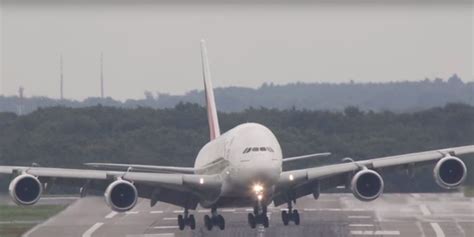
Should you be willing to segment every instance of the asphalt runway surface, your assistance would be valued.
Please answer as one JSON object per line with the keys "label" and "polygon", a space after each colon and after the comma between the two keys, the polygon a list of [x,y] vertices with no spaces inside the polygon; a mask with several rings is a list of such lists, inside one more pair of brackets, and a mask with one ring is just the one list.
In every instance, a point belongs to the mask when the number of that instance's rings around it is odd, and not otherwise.
{"label": "asphalt runway surface", "polygon": [[466,198],[460,193],[454,194],[386,194],[372,202],[361,202],[349,194],[322,194],[319,200],[314,200],[311,196],[298,200],[295,208],[299,210],[301,217],[301,226],[296,226],[292,223],[288,226],[284,226],[281,220],[281,211],[285,206],[269,208],[270,226],[267,230],[260,226],[252,230],[247,223],[247,214],[252,210],[243,208],[218,210],[226,218],[226,229],[222,231],[215,228],[211,231],[206,230],[203,224],[203,218],[205,214],[209,214],[209,210],[199,209],[190,213],[196,215],[196,231],[187,229],[180,231],[177,226],[177,215],[183,211],[180,207],[160,203],[151,209],[147,200],[140,200],[137,206],[128,213],[116,213],[111,211],[100,197],[89,197],[75,201],[67,209],[56,216],[37,226],[24,236],[29,237],[74,236],[87,237],[110,236],[143,237],[204,236],[254,236],[258,237],[271,236],[400,236],[412,237],[414,236],[441,237],[474,236],[474,198]]}

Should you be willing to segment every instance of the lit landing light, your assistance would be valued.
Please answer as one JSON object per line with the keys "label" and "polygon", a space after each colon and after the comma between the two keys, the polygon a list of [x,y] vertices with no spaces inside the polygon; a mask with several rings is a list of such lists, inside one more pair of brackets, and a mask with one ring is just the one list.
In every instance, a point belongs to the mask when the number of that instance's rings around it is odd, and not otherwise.
{"label": "lit landing light", "polygon": [[202,178],[200,178],[199,182],[201,185],[204,184],[204,179]]}
{"label": "lit landing light", "polygon": [[263,199],[263,195],[262,194],[258,194],[260,195],[257,195],[258,200],[261,201]]}
{"label": "lit landing light", "polygon": [[292,181],[294,180],[294,177],[291,173],[289,176],[289,180]]}
{"label": "lit landing light", "polygon": [[253,191],[258,195],[262,193],[264,189],[262,185],[260,184],[255,184],[253,187]]}

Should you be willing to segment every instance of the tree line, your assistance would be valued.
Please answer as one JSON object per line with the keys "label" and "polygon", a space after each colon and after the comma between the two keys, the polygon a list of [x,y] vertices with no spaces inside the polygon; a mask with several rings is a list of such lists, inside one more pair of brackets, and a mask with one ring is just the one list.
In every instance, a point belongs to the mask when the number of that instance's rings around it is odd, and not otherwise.
{"label": "tree line", "polygon": [[[445,105],[449,103],[462,103],[474,105],[474,82],[465,82],[455,74],[446,80],[439,78],[416,81],[389,82],[379,83],[358,83],[353,81],[345,83],[292,83],[284,85],[276,85],[272,83],[264,83],[258,88],[232,87],[216,88],[215,93],[217,100],[217,106],[224,112],[240,112],[252,107],[256,108],[263,107],[283,110],[292,108],[314,110],[343,110],[349,106],[358,106],[361,110],[405,112],[412,112]],[[110,97],[102,98],[93,97],[80,101],[66,99],[62,100],[44,97],[30,97],[20,98],[16,96],[0,97],[0,112],[12,112],[26,114],[34,111],[39,108],[55,106],[63,106],[77,108],[94,106],[100,104],[107,106],[126,108],[148,107],[153,108],[172,108],[181,102],[188,102],[204,105],[204,90],[194,90],[182,95],[174,95],[150,91],[145,91],[143,99],[130,99],[123,101],[114,100]]]}

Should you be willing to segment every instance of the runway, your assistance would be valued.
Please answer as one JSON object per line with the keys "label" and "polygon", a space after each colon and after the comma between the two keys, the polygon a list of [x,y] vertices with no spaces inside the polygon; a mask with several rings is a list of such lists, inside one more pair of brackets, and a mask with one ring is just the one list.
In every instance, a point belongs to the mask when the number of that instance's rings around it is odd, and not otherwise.
{"label": "runway", "polygon": [[301,218],[301,226],[292,225],[283,226],[280,212],[285,206],[269,208],[270,228],[257,227],[251,230],[246,221],[250,209],[223,209],[218,211],[226,218],[226,229],[222,231],[214,229],[210,232],[203,227],[203,217],[210,210],[198,210],[191,213],[196,215],[197,228],[193,231],[187,229],[183,231],[178,231],[176,217],[183,210],[175,206],[160,203],[150,209],[148,200],[140,200],[137,206],[130,212],[118,214],[110,211],[101,197],[89,197],[76,201],[61,213],[35,228],[24,236],[29,237],[74,236],[86,237],[111,236],[138,237],[209,236],[254,236],[259,237],[272,236],[392,236],[412,237],[416,236],[439,237],[474,236],[474,198],[466,198],[460,193],[454,194],[386,194],[374,202],[360,202],[350,194],[323,194],[318,201],[308,197],[298,200],[296,207],[300,212]]}

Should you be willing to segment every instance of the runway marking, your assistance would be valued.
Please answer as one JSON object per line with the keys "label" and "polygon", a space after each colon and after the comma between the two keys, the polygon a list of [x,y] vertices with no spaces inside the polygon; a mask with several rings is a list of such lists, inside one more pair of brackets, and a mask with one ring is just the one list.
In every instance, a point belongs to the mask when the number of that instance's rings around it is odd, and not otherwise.
{"label": "runway marking", "polygon": [[206,210],[198,210],[198,213],[207,213],[210,211]]}
{"label": "runway marking", "polygon": [[350,227],[372,227],[375,225],[371,224],[349,224]]}
{"label": "runway marking", "polygon": [[150,211],[150,214],[163,214],[163,211]]}
{"label": "runway marking", "polygon": [[125,214],[130,215],[139,214],[139,212],[137,211],[127,211],[129,212],[125,212]]}
{"label": "runway marking", "polygon": [[445,237],[445,235],[442,229],[439,225],[438,223],[430,223],[430,224],[434,231],[437,237]]}
{"label": "runway marking", "polygon": [[106,216],[105,215],[105,219],[110,219],[116,216],[118,213],[114,211],[113,211],[110,213]]}
{"label": "runway marking", "polygon": [[373,217],[369,216],[348,216],[348,218],[353,219],[370,219]]}
{"label": "runway marking", "polygon": [[348,209],[332,208],[321,208],[317,209],[313,208],[306,208],[302,210],[307,212],[322,211],[351,211],[355,212],[364,211],[368,211],[364,209]]}
{"label": "runway marking", "polygon": [[180,227],[176,226],[157,226],[152,228],[156,229],[177,229]]}
{"label": "runway marking", "polygon": [[253,209],[245,209],[245,211],[249,212],[253,212]]}
{"label": "runway marking", "polygon": [[176,220],[179,218],[175,217],[164,217],[163,220]]}
{"label": "runway marking", "polygon": [[236,209],[222,209],[221,212],[236,212]]}
{"label": "runway marking", "polygon": [[350,231],[351,235],[378,235],[376,236],[385,235],[383,236],[392,235],[400,235],[400,232],[398,231],[387,231],[381,230],[373,231],[371,230],[367,231],[358,230],[354,231]]}
{"label": "runway marking", "polygon": [[177,210],[173,211],[173,213],[184,213],[184,211],[182,210]]}
{"label": "runway marking", "polygon": [[423,204],[419,206],[420,209],[423,215],[426,216],[431,215],[431,213],[427,206]]}
{"label": "runway marking", "polygon": [[344,189],[347,187],[344,185],[340,186],[337,186],[336,189]]}
{"label": "runway marking", "polygon": [[99,222],[95,224],[85,232],[84,233],[82,236],[83,237],[91,237],[93,233],[97,230],[103,225],[105,224],[103,223]]}

